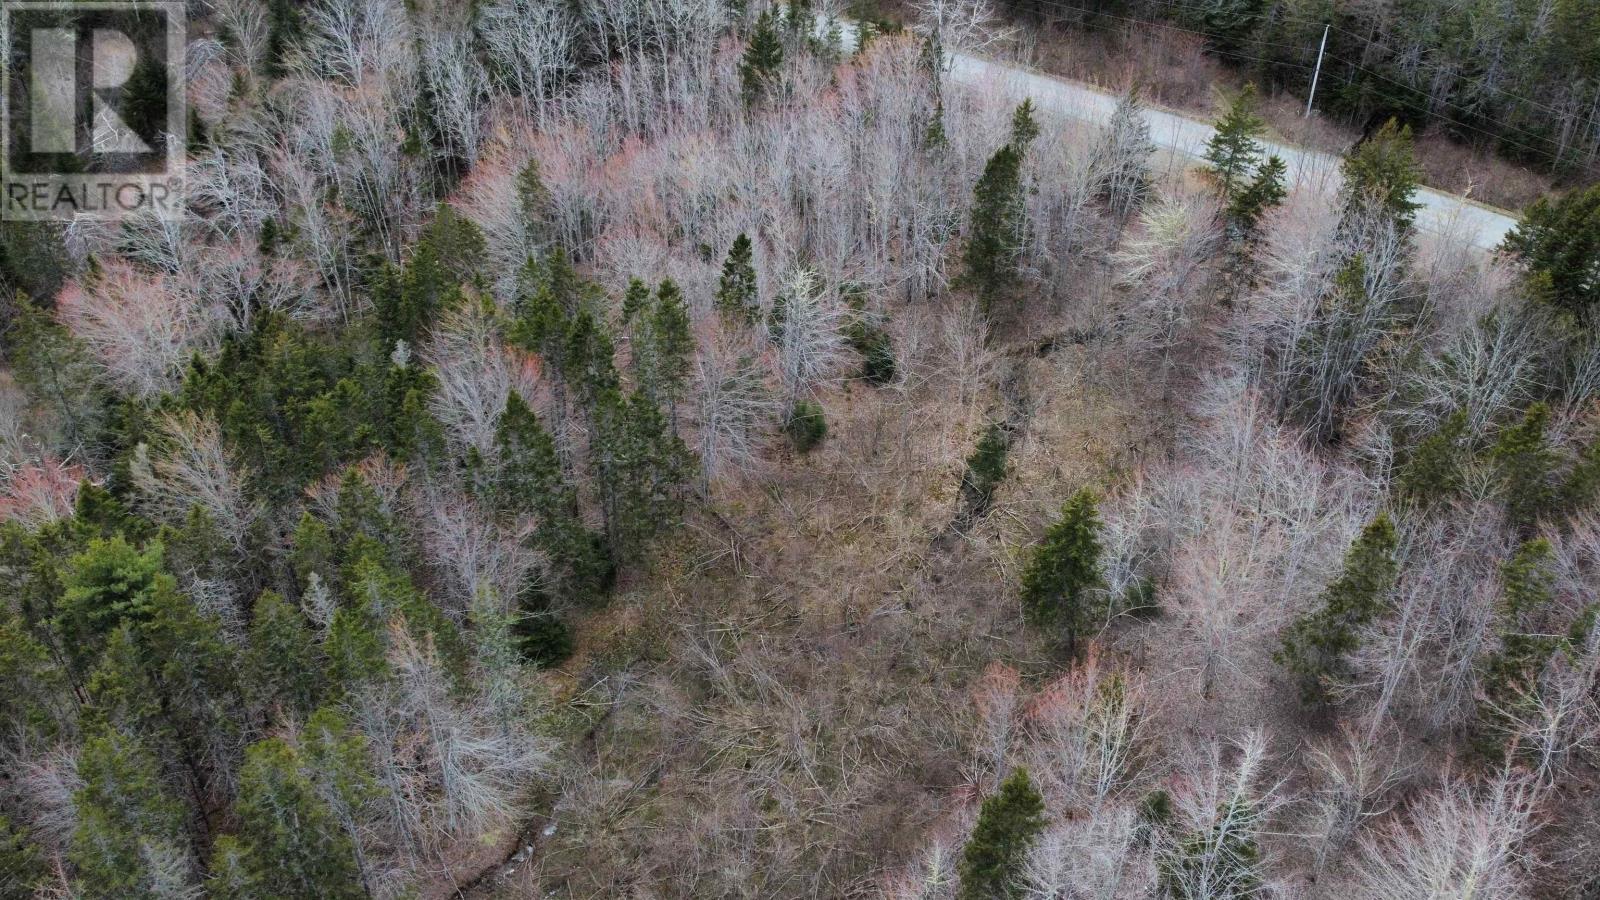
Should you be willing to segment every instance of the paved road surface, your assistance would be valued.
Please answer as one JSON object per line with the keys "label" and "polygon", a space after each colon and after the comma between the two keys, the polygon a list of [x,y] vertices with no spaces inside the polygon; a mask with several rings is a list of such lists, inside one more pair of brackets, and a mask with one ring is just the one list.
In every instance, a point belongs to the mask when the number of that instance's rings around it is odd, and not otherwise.
{"label": "paved road surface", "polygon": [[[1018,102],[1026,95],[1042,108],[1069,117],[1097,123],[1110,119],[1117,98],[1091,87],[966,54],[951,55],[951,79],[965,85],[993,85],[1013,95]],[[1436,233],[1455,231],[1482,249],[1494,249],[1517,221],[1513,216],[1448,193],[1422,187],[1416,197],[1422,204],[1416,219],[1419,228]],[[1143,114],[1150,125],[1152,138],[1159,146],[1192,158],[1199,158],[1214,129],[1202,122],[1164,111],[1147,109]],[[1286,164],[1294,187],[1330,190],[1338,183],[1339,156],[1266,141],[1269,153],[1278,154]]]}

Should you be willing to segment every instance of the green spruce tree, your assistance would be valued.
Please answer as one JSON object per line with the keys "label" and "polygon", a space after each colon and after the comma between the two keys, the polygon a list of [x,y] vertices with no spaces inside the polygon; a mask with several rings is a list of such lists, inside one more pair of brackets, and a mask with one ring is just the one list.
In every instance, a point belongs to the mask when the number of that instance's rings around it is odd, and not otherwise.
{"label": "green spruce tree", "polygon": [[741,232],[734,241],[723,264],[715,300],[717,308],[723,315],[752,322],[758,318],[760,309],[756,271],[753,262],[753,247],[750,238]]}
{"label": "green spruce tree", "polygon": [[140,54],[131,74],[121,88],[117,103],[117,112],[132,132],[150,146],[160,146],[163,142],[162,135],[169,131],[168,110],[168,83],[165,65],[147,54]]}
{"label": "green spruce tree", "polygon": [[1542,197],[1527,209],[1518,225],[1505,239],[1503,250],[1519,264],[1534,294],[1557,309],[1588,322],[1600,295],[1600,280],[1594,276],[1600,269],[1600,184],[1583,190],[1576,190],[1557,199]]}
{"label": "green spruce tree", "polygon": [[280,78],[286,73],[289,55],[301,36],[303,29],[301,16],[294,0],[267,0],[268,36],[265,58],[265,73],[268,78]]}
{"label": "green spruce tree", "polygon": [[1061,519],[1048,529],[1043,540],[1034,547],[1022,577],[1021,600],[1027,621],[1051,637],[1064,642],[1069,652],[1074,652],[1079,635],[1093,627],[1105,605],[1096,595],[1103,584],[1100,562],[1100,523],[1095,494],[1086,488],[1076,493],[1063,507]]}
{"label": "green spruce tree", "polygon": [[[1554,599],[1554,551],[1548,540],[1540,538],[1524,542],[1500,567],[1501,591],[1494,628],[1500,646],[1486,655],[1482,664],[1480,717],[1489,730],[1503,734],[1512,731],[1511,721],[1525,711],[1519,708],[1536,689],[1538,680],[1549,660],[1565,643],[1564,638],[1546,625]],[[1487,741],[1479,741],[1486,751],[1490,751],[1495,745]]]}
{"label": "green spruce tree", "polygon": [[739,67],[744,97],[747,103],[755,104],[766,98],[774,87],[781,72],[784,59],[783,44],[772,9],[767,9],[759,17]]}
{"label": "green spruce tree", "polygon": [[958,900],[1007,900],[1021,895],[1020,876],[1029,851],[1046,824],[1043,799],[1033,785],[1026,769],[1018,767],[1001,784],[999,790],[984,800],[971,836],[964,848],[959,866]]}
{"label": "green spruce tree", "polygon": [[1347,656],[1359,646],[1360,631],[1385,611],[1398,575],[1396,531],[1387,514],[1380,513],[1366,526],[1347,552],[1341,574],[1324,591],[1318,608],[1296,619],[1285,632],[1281,649],[1273,657],[1291,673],[1298,685],[1302,702],[1310,704],[1327,703],[1331,698],[1330,689],[1347,676]]}
{"label": "green spruce tree", "polygon": [[561,598],[571,601],[588,603],[604,591],[610,580],[611,566],[597,538],[585,527],[579,515],[579,501],[571,480],[564,476],[554,441],[517,391],[510,394],[496,431],[497,461],[493,484],[494,504],[509,515],[531,515],[537,518],[536,544],[549,556],[553,588]]}
{"label": "green spruce tree", "polygon": [[144,621],[147,617],[158,577],[162,577],[162,549],[158,543],[140,551],[118,534],[107,540],[91,539],[87,547],[67,560],[61,578],[64,589],[55,626],[77,670],[84,674],[91,667],[110,634],[126,621]]}
{"label": "green spruce tree", "polygon": [[39,889],[50,873],[42,853],[26,831],[19,829],[7,818],[0,816],[0,897],[20,899],[40,897]]}
{"label": "green spruce tree", "polygon": [[1261,222],[1266,213],[1279,206],[1287,195],[1285,183],[1286,167],[1280,156],[1272,155],[1260,166],[1248,186],[1234,194],[1223,214],[1229,225],[1231,236],[1238,242],[1253,243],[1259,236]]}
{"label": "green spruce tree", "polygon": [[1529,529],[1536,524],[1539,517],[1549,510],[1555,498],[1553,475],[1556,463],[1556,455],[1545,434],[1550,411],[1544,403],[1536,403],[1529,407],[1520,423],[1503,428],[1488,455],[1498,477],[1501,496],[1505,504],[1508,521],[1516,528]]}
{"label": "green spruce tree", "polygon": [[960,492],[966,516],[974,517],[982,515],[989,507],[994,493],[1007,474],[1007,458],[1009,446],[1009,434],[1001,423],[993,423],[985,431],[973,452],[967,459],[960,486]]}
{"label": "green spruce tree", "polygon": [[276,737],[253,744],[246,752],[235,808],[240,824],[237,867],[242,870],[244,886],[237,900],[363,900],[369,895],[361,884],[351,841],[302,768],[302,761],[293,747]]}
{"label": "green spruce tree", "polygon": [[173,887],[168,876],[174,871],[186,874],[190,866],[183,808],[162,780],[158,761],[134,739],[105,728],[92,730],[84,739],[78,759],[78,774],[82,784],[73,797],[75,823],[69,855],[81,895],[92,900],[160,900],[180,894],[163,894],[160,889]]}
{"label": "green spruce tree", "polygon": [[649,288],[640,278],[631,278],[625,290],[621,306],[621,321],[624,326],[632,325],[634,321],[649,305],[651,293]]}
{"label": "green spruce tree", "polygon": [[302,721],[317,708],[325,689],[325,667],[316,638],[300,610],[274,591],[262,593],[255,603],[245,662],[249,689],[258,707],[277,709],[294,721]]}
{"label": "green spruce tree", "polygon": [[1383,222],[1392,223],[1404,234],[1410,233],[1416,212],[1422,205],[1413,198],[1421,179],[1421,171],[1415,159],[1410,128],[1391,119],[1372,136],[1360,144],[1345,158],[1341,168],[1343,180],[1341,188],[1344,227],[1348,228],[1363,217],[1376,217]]}
{"label": "green spruce tree", "polygon": [[1008,293],[1017,280],[1027,229],[1023,168],[1028,148],[1039,133],[1031,102],[1028,98],[1013,111],[1011,140],[992,155],[974,188],[969,236],[964,257],[966,282],[974,289],[985,312],[991,311],[997,302]]}
{"label": "green spruce tree", "polygon": [[783,429],[795,451],[801,454],[808,453],[820,445],[827,436],[828,428],[825,413],[820,404],[810,399],[800,399],[794,403],[784,421]]}
{"label": "green spruce tree", "polygon": [[691,373],[695,344],[688,311],[682,292],[673,280],[669,279],[662,282],[658,288],[646,332],[648,339],[649,378],[641,385],[650,399],[666,407],[670,426],[676,431],[678,406],[685,395]]}
{"label": "green spruce tree", "polygon": [[638,558],[647,540],[679,519],[683,488],[693,476],[693,459],[658,406],[640,392],[626,398],[614,388],[598,399],[598,432],[593,448],[608,542],[614,559],[626,561]]}
{"label": "green spruce tree", "polygon": [[990,311],[1017,279],[1025,222],[1021,176],[1022,154],[1008,143],[991,156],[974,188],[970,230],[964,257],[966,278],[977,294],[985,312]]}
{"label": "green spruce tree", "polygon": [[1416,444],[1405,457],[1398,469],[1396,480],[1400,493],[1424,506],[1455,495],[1462,488],[1463,468],[1467,455],[1464,441],[1467,436],[1468,416],[1466,410],[1458,410]]}
{"label": "green spruce tree", "polygon": [[1214,135],[1207,144],[1204,155],[1211,175],[1225,204],[1231,204],[1238,192],[1244,190],[1255,177],[1264,152],[1260,139],[1265,134],[1265,123],[1256,111],[1257,99],[1255,85],[1249,84],[1230,99],[1227,109],[1214,125]]}

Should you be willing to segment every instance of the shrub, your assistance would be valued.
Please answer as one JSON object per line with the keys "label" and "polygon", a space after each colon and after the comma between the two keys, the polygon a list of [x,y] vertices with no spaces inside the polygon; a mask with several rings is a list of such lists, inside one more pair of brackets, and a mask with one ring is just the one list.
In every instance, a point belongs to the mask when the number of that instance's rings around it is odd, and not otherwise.
{"label": "shrub", "polygon": [[815,401],[801,400],[795,404],[784,425],[784,430],[790,439],[796,451],[803,454],[809,452],[821,443],[826,436],[827,426],[823,410]]}

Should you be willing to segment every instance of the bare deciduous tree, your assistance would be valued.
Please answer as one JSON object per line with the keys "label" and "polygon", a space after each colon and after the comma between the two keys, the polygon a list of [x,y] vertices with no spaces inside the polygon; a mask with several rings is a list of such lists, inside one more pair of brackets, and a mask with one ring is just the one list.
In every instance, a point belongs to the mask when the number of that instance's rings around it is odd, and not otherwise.
{"label": "bare deciduous tree", "polygon": [[713,334],[700,341],[701,351],[696,360],[695,392],[697,447],[704,480],[707,485],[723,475],[750,473],[760,464],[763,438],[778,420],[782,410],[769,385],[769,369],[762,361],[752,342],[738,337]]}
{"label": "bare deciduous tree", "polygon": [[1312,744],[1306,751],[1306,763],[1315,780],[1313,789],[1306,801],[1309,807],[1307,840],[1311,843],[1317,868],[1323,870],[1349,847],[1366,823],[1386,815],[1395,805],[1394,793],[1409,773],[1394,744],[1368,737],[1352,724],[1343,723],[1336,737]]}
{"label": "bare deciduous tree", "polygon": [[469,300],[447,314],[435,329],[424,356],[439,385],[430,398],[430,406],[454,444],[462,448],[472,448],[487,456],[493,449],[497,426],[519,366],[501,342],[498,323],[493,311],[484,304]]}
{"label": "bare deciduous tree", "polygon": [[243,553],[248,533],[263,511],[248,498],[245,485],[250,473],[230,459],[217,424],[188,410],[158,418],[158,438],[153,445],[140,444],[129,469],[134,483],[157,519],[179,524],[195,506],[201,509],[231,542],[235,550]]}
{"label": "bare deciduous tree", "polygon": [[193,298],[173,285],[166,276],[149,276],[124,265],[109,263],[98,273],[68,284],[57,299],[58,314],[69,329],[93,351],[109,381],[132,396],[149,398],[174,389],[193,355],[213,347],[212,324],[203,320]]}
{"label": "bare deciduous tree", "polygon": [[1476,788],[1454,777],[1412,804],[1406,820],[1393,822],[1371,837],[1362,839],[1353,880],[1346,895],[1359,900],[1441,900],[1465,897],[1503,898],[1509,900],[1528,896],[1530,859],[1523,845],[1535,826],[1533,819],[1537,794],[1529,779],[1505,773]]}
{"label": "bare deciduous tree", "polygon": [[786,278],[773,317],[779,372],[786,399],[791,406],[818,388],[835,374],[842,358],[845,343],[841,331],[844,322],[844,312],[835,290],[820,283],[816,275],[806,269],[796,267]]}

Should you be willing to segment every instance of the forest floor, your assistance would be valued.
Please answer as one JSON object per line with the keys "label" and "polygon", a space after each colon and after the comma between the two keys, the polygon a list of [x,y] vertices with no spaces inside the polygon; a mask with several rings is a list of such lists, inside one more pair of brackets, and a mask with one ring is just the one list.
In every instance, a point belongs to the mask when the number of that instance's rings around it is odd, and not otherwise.
{"label": "forest floor", "polygon": [[[553,834],[534,836],[534,856],[484,880],[475,896],[511,898],[560,884],[562,897],[670,896],[837,897],[871,895],[885,861],[908,859],[938,822],[963,811],[973,786],[984,784],[984,741],[974,713],[974,687],[997,661],[1035,682],[1058,670],[1058,661],[1023,629],[1013,592],[1019,553],[1079,486],[1107,487],[1149,448],[1158,423],[1097,349],[1048,337],[1049,327],[993,346],[951,346],[950,311],[912,309],[895,328],[911,369],[902,382],[884,389],[849,381],[824,398],[831,428],[824,444],[804,458],[786,461],[755,486],[718,493],[606,607],[581,618],[579,652],[553,676],[571,717],[565,730],[580,762],[563,774],[565,802],[552,814]],[[963,461],[987,423],[1002,419],[1015,425],[1010,474],[985,518],[964,532],[954,528]],[[777,873],[815,872],[803,882],[767,883],[761,879]]]}

